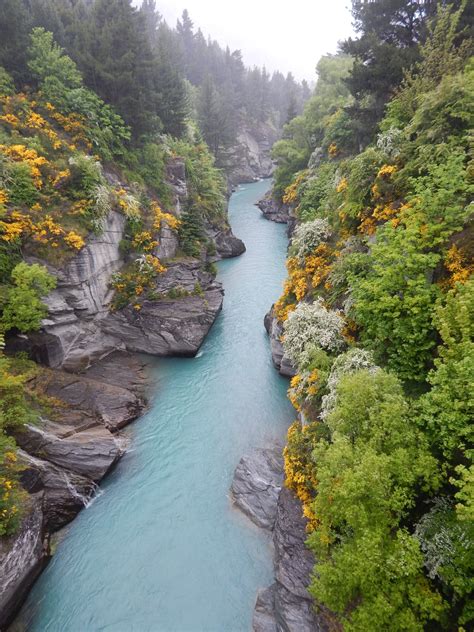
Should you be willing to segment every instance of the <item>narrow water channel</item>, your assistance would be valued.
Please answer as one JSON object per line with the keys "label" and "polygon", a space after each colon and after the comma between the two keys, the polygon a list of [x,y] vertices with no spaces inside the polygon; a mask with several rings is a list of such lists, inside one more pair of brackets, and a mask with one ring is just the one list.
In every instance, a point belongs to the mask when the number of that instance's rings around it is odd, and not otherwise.
{"label": "narrow water channel", "polygon": [[272,564],[269,538],[232,507],[228,492],[235,466],[241,456],[253,446],[265,446],[282,440],[293,414],[285,395],[288,383],[273,369],[262,317],[281,291],[286,247],[285,227],[264,220],[254,204],[270,186],[269,180],[239,187],[230,200],[230,220],[235,234],[244,240],[248,251],[239,258],[219,263],[219,278],[225,286],[224,308],[196,359],[151,360],[154,389],[153,403],[148,413],[128,429],[132,447],[103,485],[103,494],[75,520],[49,566],[33,589],[20,619],[26,630],[33,632],[249,632],[256,590],[272,582]]}

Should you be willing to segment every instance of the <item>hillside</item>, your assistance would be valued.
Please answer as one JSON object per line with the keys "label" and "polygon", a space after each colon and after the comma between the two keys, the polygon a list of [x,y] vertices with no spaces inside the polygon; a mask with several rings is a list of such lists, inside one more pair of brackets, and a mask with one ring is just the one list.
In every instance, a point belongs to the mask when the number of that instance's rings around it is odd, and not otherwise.
{"label": "hillside", "polygon": [[[262,205],[265,215],[285,212],[291,234],[284,291],[267,318],[275,364],[283,374],[293,375],[288,394],[297,414],[284,452],[286,484],[301,500],[307,533],[307,546],[314,556],[314,572],[306,581],[317,612],[305,625],[327,625],[346,630],[378,630],[467,629],[472,622],[472,466],[473,302],[472,161],[469,153],[474,80],[470,40],[461,38],[464,4],[458,9],[444,8],[427,21],[427,37],[419,49],[419,57],[392,98],[386,99],[378,125],[361,115],[350,82],[359,79],[350,58],[343,54],[322,58],[317,87],[302,116],[293,119],[274,149],[277,166],[273,193]],[[373,13],[354,3],[361,30],[360,46]],[[399,15],[387,9],[389,27],[380,25],[379,38],[399,26]],[[377,86],[378,75],[365,66],[367,92]],[[361,149],[353,130],[358,129],[370,140]],[[389,54],[374,44],[375,65]]]}

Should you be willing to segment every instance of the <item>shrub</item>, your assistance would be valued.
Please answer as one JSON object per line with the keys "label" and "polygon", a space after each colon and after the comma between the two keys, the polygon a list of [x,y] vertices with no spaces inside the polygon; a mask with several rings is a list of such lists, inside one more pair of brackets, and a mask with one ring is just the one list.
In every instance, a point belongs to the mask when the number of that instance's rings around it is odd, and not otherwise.
{"label": "shrub", "polygon": [[337,402],[337,388],[342,377],[356,372],[365,369],[372,373],[379,368],[374,363],[372,354],[368,351],[357,348],[353,348],[338,356],[333,363],[327,381],[328,394],[324,395],[322,399],[322,406],[320,415],[323,420],[333,410]]}
{"label": "shrub", "polygon": [[8,289],[6,302],[1,319],[1,324],[3,331],[15,328],[24,333],[40,329],[42,319],[47,315],[47,308],[41,299],[56,286],[56,279],[50,275],[45,267],[38,264],[29,265],[21,261],[13,270],[11,276],[13,286]]}
{"label": "shrub", "polygon": [[311,221],[302,223],[296,228],[292,237],[292,249],[294,249],[297,257],[301,263],[304,263],[305,257],[310,254],[322,243],[327,241],[331,235],[331,230],[327,220],[318,218]]}
{"label": "shrub", "polygon": [[344,321],[338,313],[326,309],[320,299],[311,304],[301,302],[294,311],[290,313],[284,325],[284,334],[283,343],[286,355],[298,366],[304,359],[303,354],[308,347],[315,345],[327,351],[332,352],[340,350],[344,345],[344,341],[342,337],[342,332],[344,325]]}

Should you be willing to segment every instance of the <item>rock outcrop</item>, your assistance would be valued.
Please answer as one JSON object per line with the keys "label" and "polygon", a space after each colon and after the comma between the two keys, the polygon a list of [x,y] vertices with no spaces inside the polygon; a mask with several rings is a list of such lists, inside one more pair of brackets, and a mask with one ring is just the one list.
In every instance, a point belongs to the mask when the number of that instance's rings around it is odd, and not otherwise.
{"label": "rock outcrop", "polygon": [[254,523],[263,528],[273,529],[277,511],[277,503],[283,482],[283,468],[282,447],[271,449],[256,449],[250,454],[242,457],[235,471],[231,489],[232,496],[236,504]]}
{"label": "rock outcrop", "polygon": [[278,223],[288,223],[290,219],[290,209],[288,205],[284,204],[275,198],[271,189],[257,204],[258,207],[261,211],[264,218]]}
{"label": "rock outcrop", "polygon": [[259,591],[254,612],[253,631],[258,632],[325,632],[329,630],[327,613],[315,610],[315,604],[307,590],[314,565],[314,558],[305,545],[306,534],[306,520],[302,515],[301,503],[291,491],[283,486],[278,499],[275,526],[273,531],[275,582],[268,588]]}
{"label": "rock outcrop", "polygon": [[283,334],[283,329],[281,324],[276,317],[274,313],[274,309],[273,305],[271,309],[265,316],[264,321],[264,325],[270,339],[270,343],[272,358],[274,365],[278,370],[281,375],[288,377],[293,377],[296,373],[296,371],[288,357],[285,354],[281,338]]}
{"label": "rock outcrop", "polygon": [[271,155],[271,149],[278,136],[278,132],[271,124],[259,122],[250,123],[246,122],[242,124],[238,132],[235,144],[219,157],[218,165],[225,170],[231,186],[243,183],[253,182],[263,178],[271,177],[274,167]]}
{"label": "rock outcrop", "polygon": [[224,259],[238,256],[244,253],[246,249],[243,241],[236,237],[228,227],[218,228],[209,225],[205,228],[206,236],[214,242],[216,250],[216,259]]}
{"label": "rock outcrop", "polygon": [[223,305],[223,290],[221,284],[216,282],[212,275],[203,271],[198,261],[193,260],[170,265],[166,272],[157,281],[156,291],[165,297],[174,291],[182,291],[183,296],[176,298],[164,298],[153,301],[144,301],[139,312],[135,311],[131,306],[106,316],[101,326],[104,332],[114,338],[123,342],[128,351],[147,353],[159,356],[192,356],[196,354]]}
{"label": "rock outcrop", "polygon": [[18,531],[14,536],[0,538],[0,629],[4,630],[11,621],[15,613],[21,605],[29,590],[49,559],[49,540],[42,507],[44,495],[40,492],[30,496],[25,510],[25,514]]}
{"label": "rock outcrop", "polygon": [[327,615],[323,610],[316,612],[313,601],[307,590],[314,565],[314,558],[305,545],[307,536],[306,527],[306,520],[303,516],[301,504],[293,492],[283,486],[283,460],[281,456],[281,448],[254,449],[249,455],[243,457],[236,468],[231,488],[231,492],[236,505],[256,524],[273,531],[275,582],[269,587],[258,591],[253,620],[253,632],[321,632],[329,630]]}
{"label": "rock outcrop", "polygon": [[146,404],[144,393],[146,380],[143,361],[123,353],[114,353],[81,374],[71,375],[55,369],[43,369],[29,385],[57,402],[52,419],[42,419],[17,431],[15,438],[19,446],[18,459],[22,486],[29,494],[22,523],[17,534],[9,538],[0,538],[0,629],[7,625],[21,605],[31,586],[49,559],[49,536],[71,521],[83,507],[89,503],[97,488],[97,484],[114,465],[124,452],[125,443],[118,430],[140,415]]}

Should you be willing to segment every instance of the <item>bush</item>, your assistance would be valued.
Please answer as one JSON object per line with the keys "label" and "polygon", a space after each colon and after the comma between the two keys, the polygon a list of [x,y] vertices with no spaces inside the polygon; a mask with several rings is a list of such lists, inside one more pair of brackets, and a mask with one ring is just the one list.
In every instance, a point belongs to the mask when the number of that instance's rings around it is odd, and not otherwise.
{"label": "bush", "polygon": [[297,257],[301,263],[304,263],[305,257],[310,254],[322,243],[327,241],[331,235],[331,231],[327,219],[315,219],[312,221],[303,223],[298,225],[295,230],[292,237],[292,248],[295,252]]}
{"label": "bush", "polygon": [[45,267],[38,264],[29,265],[21,261],[13,270],[11,276],[13,286],[8,289],[6,302],[1,319],[1,325],[4,332],[14,328],[24,333],[37,330],[41,327],[41,322],[47,313],[47,307],[40,299],[56,286],[56,279],[50,275]]}
{"label": "bush", "polygon": [[344,319],[336,312],[327,310],[319,299],[312,304],[300,303],[294,311],[290,313],[284,325],[284,334],[283,343],[286,355],[299,367],[304,358],[304,351],[311,346],[317,346],[332,353],[339,350],[345,345],[342,336],[342,332],[344,325]]}

